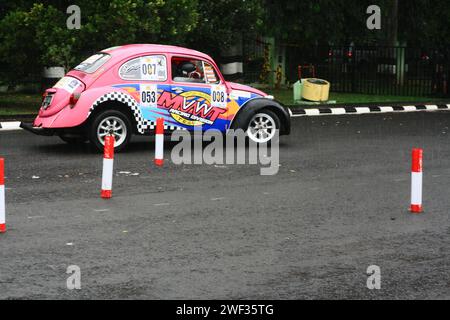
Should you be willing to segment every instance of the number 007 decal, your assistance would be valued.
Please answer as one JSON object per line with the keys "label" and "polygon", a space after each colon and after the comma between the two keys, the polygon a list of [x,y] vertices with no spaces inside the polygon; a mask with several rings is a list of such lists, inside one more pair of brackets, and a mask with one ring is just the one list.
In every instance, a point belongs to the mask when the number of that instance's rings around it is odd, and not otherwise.
{"label": "number 007 decal", "polygon": [[226,108],[227,106],[227,99],[228,99],[226,87],[221,85],[213,85],[211,88],[211,103],[212,107],[222,108]]}
{"label": "number 007 decal", "polygon": [[165,58],[160,56],[148,56],[146,57],[142,57],[140,60],[141,80],[157,81],[164,81],[166,77],[166,71]]}
{"label": "number 007 decal", "polygon": [[140,94],[141,106],[149,107],[153,107],[155,108],[157,107],[157,103],[158,95],[157,85],[151,84],[147,85],[140,85]]}

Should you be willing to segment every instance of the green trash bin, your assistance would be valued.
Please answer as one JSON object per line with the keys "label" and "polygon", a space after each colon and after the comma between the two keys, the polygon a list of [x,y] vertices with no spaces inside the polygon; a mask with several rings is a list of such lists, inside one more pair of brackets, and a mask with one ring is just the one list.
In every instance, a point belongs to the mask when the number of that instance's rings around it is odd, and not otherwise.
{"label": "green trash bin", "polygon": [[300,80],[296,82],[295,82],[293,86],[293,98],[294,102],[296,102],[302,100],[302,96],[303,82],[304,81]]}

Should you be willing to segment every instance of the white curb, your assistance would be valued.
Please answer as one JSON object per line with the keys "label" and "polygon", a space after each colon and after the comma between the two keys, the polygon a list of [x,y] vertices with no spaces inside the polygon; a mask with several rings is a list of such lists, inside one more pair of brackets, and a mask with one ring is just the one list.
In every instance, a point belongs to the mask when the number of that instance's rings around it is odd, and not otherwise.
{"label": "white curb", "polygon": [[22,130],[22,128],[20,128],[20,123],[22,123],[17,121],[14,121],[10,122],[0,122],[0,131],[7,131]]}

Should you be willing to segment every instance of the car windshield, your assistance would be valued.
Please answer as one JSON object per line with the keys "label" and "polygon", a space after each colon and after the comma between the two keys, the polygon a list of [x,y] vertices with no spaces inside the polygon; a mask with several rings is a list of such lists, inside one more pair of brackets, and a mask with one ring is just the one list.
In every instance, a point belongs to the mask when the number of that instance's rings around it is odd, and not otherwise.
{"label": "car windshield", "polygon": [[110,55],[105,53],[100,53],[92,56],[87,59],[80,64],[76,67],[75,66],[75,70],[82,71],[87,73],[91,73],[95,72],[102,66],[110,59]]}

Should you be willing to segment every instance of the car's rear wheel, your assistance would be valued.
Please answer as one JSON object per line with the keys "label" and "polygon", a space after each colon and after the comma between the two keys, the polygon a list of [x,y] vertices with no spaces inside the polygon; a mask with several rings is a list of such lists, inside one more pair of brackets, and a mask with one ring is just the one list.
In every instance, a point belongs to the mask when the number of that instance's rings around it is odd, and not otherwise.
{"label": "car's rear wheel", "polygon": [[96,115],[93,120],[90,127],[89,139],[99,151],[103,151],[105,137],[108,135],[113,135],[115,139],[115,151],[121,151],[127,146],[130,141],[132,133],[132,127],[130,119],[123,113],[117,110],[105,110]]}
{"label": "car's rear wheel", "polygon": [[273,112],[265,109],[260,111],[253,116],[249,122],[247,132],[248,137],[253,141],[257,143],[265,143],[270,141],[274,138],[277,129],[280,129],[280,121],[277,115]]}

